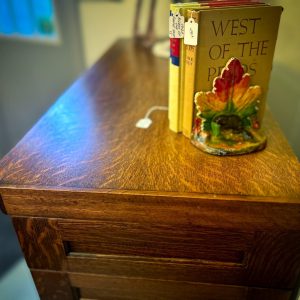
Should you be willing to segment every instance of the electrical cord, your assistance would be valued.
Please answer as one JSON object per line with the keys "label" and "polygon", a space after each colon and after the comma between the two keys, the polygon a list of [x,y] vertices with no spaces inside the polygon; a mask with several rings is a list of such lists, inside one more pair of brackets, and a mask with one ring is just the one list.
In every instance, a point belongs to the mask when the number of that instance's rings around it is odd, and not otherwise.
{"label": "electrical cord", "polygon": [[163,111],[167,111],[168,109],[168,107],[166,106],[152,106],[152,107],[148,109],[147,114],[146,112],[145,117],[137,121],[137,123],[135,125],[137,128],[146,129],[150,127],[152,123],[152,120],[150,118],[151,113],[158,110]]}

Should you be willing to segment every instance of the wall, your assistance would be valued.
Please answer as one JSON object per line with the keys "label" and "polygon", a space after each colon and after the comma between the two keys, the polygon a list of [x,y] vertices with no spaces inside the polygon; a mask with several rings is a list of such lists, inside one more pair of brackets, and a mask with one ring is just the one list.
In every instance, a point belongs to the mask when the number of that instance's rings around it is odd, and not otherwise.
{"label": "wall", "polygon": [[276,0],[271,3],[282,5],[284,9],[281,20],[280,28],[278,36],[276,52],[275,52],[273,68],[268,101],[271,110],[278,121],[292,147],[299,158],[300,158],[300,85],[300,38],[298,26],[299,22],[300,2],[291,0]]}
{"label": "wall", "polygon": [[[111,1],[80,0],[80,13],[82,28],[82,33],[84,45],[85,61],[87,67],[91,66],[114,42],[117,39],[121,37],[131,37],[133,30],[133,24],[135,13],[135,0]],[[164,0],[163,1],[157,0],[157,3],[155,17],[155,28],[158,36],[166,36],[166,32],[168,21],[168,8],[169,6],[168,1]],[[142,30],[144,29],[147,23],[146,12],[150,2],[146,0],[142,8],[142,13],[143,17],[141,23]]]}
{"label": "wall", "polygon": [[4,39],[0,39],[0,139],[0,157],[10,149],[28,130],[84,68],[83,57],[83,52],[81,46],[78,11],[77,1],[61,1],[57,0],[56,3],[59,26],[61,33],[61,43],[57,45],[44,44],[36,42],[23,41]]}
{"label": "wall", "polygon": [[[0,39],[0,157],[10,150],[57,98],[79,74],[84,69],[83,54],[80,36],[78,9],[78,3],[75,1],[65,1],[57,0],[56,3],[58,20],[61,33],[61,43],[58,45],[53,45],[22,41],[4,39]],[[0,276],[18,259],[22,256],[9,216],[3,215],[0,211]],[[30,284],[32,280],[22,277],[22,273],[16,280],[24,279],[28,281],[26,284]]]}

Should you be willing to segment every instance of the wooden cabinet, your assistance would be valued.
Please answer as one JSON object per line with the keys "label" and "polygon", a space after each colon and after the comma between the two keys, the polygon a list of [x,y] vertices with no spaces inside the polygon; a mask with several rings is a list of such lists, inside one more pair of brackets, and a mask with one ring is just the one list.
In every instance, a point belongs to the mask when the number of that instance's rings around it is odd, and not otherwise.
{"label": "wooden cabinet", "polygon": [[42,299],[183,299],[226,300],[295,299],[300,276],[300,165],[271,115],[267,113],[264,124],[269,139],[267,148],[261,152],[235,157],[216,157],[203,153],[191,145],[187,138],[169,131],[166,111],[152,112],[153,125],[145,130],[136,128],[135,124],[152,105],[167,105],[167,61],[152,56],[151,52],[127,40],[120,40],[108,51],[105,56],[72,85],[18,144],[0,163],[0,201],[3,211],[11,216],[23,251]]}

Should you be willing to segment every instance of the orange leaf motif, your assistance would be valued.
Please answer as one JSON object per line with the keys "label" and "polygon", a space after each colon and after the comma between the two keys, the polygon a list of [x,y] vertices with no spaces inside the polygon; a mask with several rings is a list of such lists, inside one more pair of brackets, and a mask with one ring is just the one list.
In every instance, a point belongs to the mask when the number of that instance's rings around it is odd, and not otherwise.
{"label": "orange leaf motif", "polygon": [[225,109],[227,104],[231,99],[237,111],[242,111],[246,107],[258,99],[262,92],[261,88],[258,86],[250,86],[250,74],[244,72],[244,70],[238,58],[231,58],[227,63],[223,69],[220,76],[216,77],[213,82],[213,87],[212,91],[206,92],[201,91],[195,94],[195,103],[199,112],[212,111],[219,112]]}
{"label": "orange leaf motif", "polygon": [[239,83],[241,80],[244,74],[244,70],[240,62],[237,58],[231,58],[227,63],[225,67],[224,67],[220,76],[215,78],[213,85],[214,86],[213,90],[216,94],[220,101],[225,102],[227,102],[232,96],[234,85]]}

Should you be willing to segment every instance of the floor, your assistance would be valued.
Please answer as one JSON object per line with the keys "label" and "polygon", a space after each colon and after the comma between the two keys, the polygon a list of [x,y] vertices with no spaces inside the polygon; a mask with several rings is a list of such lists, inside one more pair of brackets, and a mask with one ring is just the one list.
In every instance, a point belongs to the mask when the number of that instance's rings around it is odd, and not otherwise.
{"label": "floor", "polygon": [[12,225],[11,219],[6,215],[0,212],[0,279],[2,274],[6,272],[15,262],[23,256],[20,248],[18,242],[15,232]]}
{"label": "floor", "polygon": [[37,292],[35,287],[29,270],[24,259],[20,258],[15,262],[11,268],[4,273],[0,278],[0,291],[1,299],[10,300],[38,300],[40,299]]}
{"label": "floor", "polygon": [[0,212],[0,300],[38,300],[39,298],[34,285],[31,275],[24,259],[15,233],[10,218]]}

